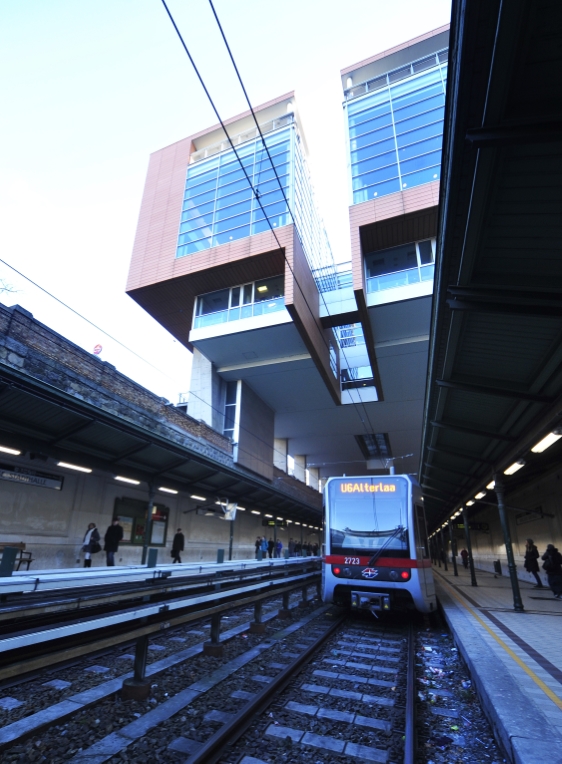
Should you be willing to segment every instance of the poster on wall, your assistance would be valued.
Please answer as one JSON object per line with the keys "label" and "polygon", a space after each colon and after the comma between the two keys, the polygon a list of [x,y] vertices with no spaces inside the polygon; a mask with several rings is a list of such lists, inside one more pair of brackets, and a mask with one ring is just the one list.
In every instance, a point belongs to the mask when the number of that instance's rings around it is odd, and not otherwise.
{"label": "poster on wall", "polygon": [[160,521],[153,521],[152,526],[152,533],[151,544],[165,544],[165,536],[166,522]]}
{"label": "poster on wall", "polygon": [[132,537],[133,526],[134,518],[125,516],[120,516],[119,520],[121,525],[123,529],[123,542],[130,542]]}

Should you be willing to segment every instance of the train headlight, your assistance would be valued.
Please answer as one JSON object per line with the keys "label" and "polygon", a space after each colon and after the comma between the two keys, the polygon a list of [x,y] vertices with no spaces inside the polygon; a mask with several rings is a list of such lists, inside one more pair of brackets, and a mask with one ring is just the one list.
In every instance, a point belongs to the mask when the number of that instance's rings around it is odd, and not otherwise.
{"label": "train headlight", "polygon": [[400,575],[403,580],[407,580],[410,579],[410,572],[408,571],[402,571]]}
{"label": "train headlight", "polygon": [[390,580],[394,581],[398,580],[398,574],[396,571],[392,570],[391,572],[390,570],[389,576]]}

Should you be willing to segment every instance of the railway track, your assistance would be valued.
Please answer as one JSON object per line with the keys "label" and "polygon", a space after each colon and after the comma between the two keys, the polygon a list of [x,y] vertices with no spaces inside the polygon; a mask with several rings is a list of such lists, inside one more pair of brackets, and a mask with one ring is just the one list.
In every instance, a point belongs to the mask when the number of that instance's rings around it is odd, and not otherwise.
{"label": "railway track", "polygon": [[[52,721],[38,729],[25,731],[26,717],[21,717],[20,737],[6,743],[6,724],[0,732],[2,762],[30,761],[77,764],[127,761],[136,764],[162,762],[243,764],[317,762],[328,764],[368,761],[411,764],[413,758],[404,753],[405,741],[413,740],[413,720],[406,717],[407,708],[413,709],[413,687],[409,677],[414,657],[405,628],[382,628],[372,617],[347,620],[339,610],[314,603],[295,603],[289,619],[281,621],[276,617],[281,600],[273,598],[265,607],[262,634],[252,632],[246,619],[251,610],[242,610],[224,625],[221,637],[225,650],[222,660],[204,655],[202,640],[209,625],[199,630],[198,641],[190,644],[191,623],[159,636],[158,642],[176,640],[181,649],[153,663],[151,695],[146,701],[122,700],[118,691],[121,678],[105,681],[105,695],[97,688],[98,697],[66,718],[63,713],[53,718],[53,707],[44,708],[45,718],[51,713]],[[76,696],[67,694],[65,703],[78,703]]]}

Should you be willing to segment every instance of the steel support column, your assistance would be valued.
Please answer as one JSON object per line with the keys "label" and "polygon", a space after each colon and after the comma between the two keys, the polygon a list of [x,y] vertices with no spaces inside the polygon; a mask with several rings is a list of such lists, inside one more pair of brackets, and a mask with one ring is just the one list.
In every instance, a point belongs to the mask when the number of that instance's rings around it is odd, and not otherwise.
{"label": "steel support column", "polygon": [[154,505],[154,497],[155,493],[153,484],[149,482],[148,489],[148,495],[147,516],[143,540],[143,544],[141,564],[146,564],[148,555],[148,547],[150,543],[152,528],[152,513]]}
{"label": "steel support column", "polygon": [[446,572],[448,571],[447,556],[446,546],[445,541],[444,535],[443,528],[441,528],[440,533],[440,537],[442,550],[442,554],[444,570]]}
{"label": "steel support column", "polygon": [[465,538],[467,547],[468,556],[472,586],[477,586],[472,550],[471,540],[468,517],[466,505],[462,507],[462,512],[464,527]]}
{"label": "steel support column", "polygon": [[503,473],[496,473],[494,476],[495,484],[494,489],[496,493],[498,504],[498,508],[505,544],[509,571],[513,595],[514,609],[517,611],[523,611],[524,607],[522,602],[516,568],[514,559],[508,519],[506,514],[504,498]]}
{"label": "steel support column", "polygon": [[458,576],[458,573],[456,557],[456,552],[457,552],[454,538],[453,533],[452,523],[449,518],[448,523],[449,536],[451,547],[451,554],[452,562],[453,566],[454,576]]}

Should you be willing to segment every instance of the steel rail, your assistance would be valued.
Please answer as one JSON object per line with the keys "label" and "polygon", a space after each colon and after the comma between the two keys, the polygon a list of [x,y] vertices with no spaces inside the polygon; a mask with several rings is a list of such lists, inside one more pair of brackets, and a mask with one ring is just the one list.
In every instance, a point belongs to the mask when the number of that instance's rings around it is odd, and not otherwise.
{"label": "steel rail", "polygon": [[[165,578],[150,579],[140,583],[121,584],[119,589],[114,588],[107,590],[110,585],[91,586],[86,589],[57,591],[52,593],[50,601],[45,599],[45,593],[27,593],[24,605],[10,603],[0,608],[0,626],[4,621],[65,612],[75,613],[90,608],[106,606],[141,597],[169,596],[195,584],[198,589],[216,584],[227,585],[245,580],[259,579],[272,581],[279,577],[278,569],[268,567],[263,569],[253,568],[219,576],[224,571],[218,571],[203,575],[181,577],[171,581],[169,577]],[[290,567],[298,568],[304,572],[310,567],[310,562]],[[123,586],[130,587],[123,591]]]}
{"label": "steel rail", "polygon": [[[140,625],[119,633],[104,637],[100,636],[77,645],[72,645],[60,650],[50,652],[17,661],[12,661],[8,664],[0,668],[0,682],[27,673],[45,668],[75,658],[91,654],[93,650],[97,651],[102,650],[133,641],[140,637],[162,632],[180,625],[209,618],[213,615],[254,604],[259,601],[278,596],[302,588],[302,580],[298,583],[283,586],[270,591],[215,605],[204,609],[166,618],[154,623]],[[313,584],[316,577],[312,577],[309,586]]]}
{"label": "steel rail", "polygon": [[309,647],[291,664],[268,683],[266,687],[244,706],[239,713],[223,726],[202,745],[200,749],[188,758],[184,764],[216,764],[224,753],[224,748],[239,739],[253,723],[256,715],[261,713],[276,699],[276,695],[284,690],[294,678],[300,667],[309,662],[321,645],[325,642],[348,616],[344,613],[331,624],[323,635]]}
{"label": "steel rail", "polygon": [[411,623],[409,624],[408,639],[407,672],[406,683],[406,707],[405,730],[404,764],[414,764],[415,758],[415,742],[416,738],[415,731],[415,670],[414,666],[415,656],[415,642],[414,631]]}
{"label": "steel rail", "polygon": [[301,574],[290,577],[281,577],[236,588],[180,598],[176,600],[170,600],[119,611],[99,617],[85,618],[81,620],[70,622],[58,627],[42,629],[38,631],[0,638],[0,654],[47,641],[52,641],[66,637],[123,623],[123,621],[132,621],[206,603],[217,600],[239,596],[256,589],[261,590],[266,588],[271,592],[275,590],[275,584],[302,583],[308,579],[319,577],[319,572]]}

